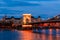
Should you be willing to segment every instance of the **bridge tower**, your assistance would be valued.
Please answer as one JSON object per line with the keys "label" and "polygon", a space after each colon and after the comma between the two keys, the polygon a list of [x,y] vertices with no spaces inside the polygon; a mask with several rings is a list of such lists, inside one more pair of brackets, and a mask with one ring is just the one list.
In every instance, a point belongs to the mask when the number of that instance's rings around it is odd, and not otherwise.
{"label": "bridge tower", "polygon": [[31,27],[32,25],[27,24],[31,22],[31,14],[23,14],[23,25],[21,26],[26,27]]}

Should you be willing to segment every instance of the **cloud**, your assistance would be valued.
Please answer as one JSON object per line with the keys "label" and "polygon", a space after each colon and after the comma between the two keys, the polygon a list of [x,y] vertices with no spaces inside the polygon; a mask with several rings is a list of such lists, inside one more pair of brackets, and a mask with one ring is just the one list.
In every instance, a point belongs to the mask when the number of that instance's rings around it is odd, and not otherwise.
{"label": "cloud", "polygon": [[14,1],[60,1],[60,0],[11,0]]}
{"label": "cloud", "polygon": [[48,7],[53,8],[55,7],[56,9],[56,7],[59,8],[60,6],[60,1],[27,1],[25,2],[36,4],[40,4],[40,7],[45,7],[50,8]]}
{"label": "cloud", "polygon": [[15,1],[9,0],[11,1],[5,0],[7,1],[3,1],[7,4],[8,7],[12,7],[23,6],[38,6],[40,4],[35,4],[22,1]]}
{"label": "cloud", "polygon": [[38,16],[39,15],[43,17],[51,17],[55,15],[60,14],[60,1],[22,1],[24,2],[20,1],[8,1],[10,2],[5,1],[6,4],[2,5],[4,6],[0,6],[0,14],[3,14],[1,13],[6,14],[7,13],[9,15],[16,15],[14,16],[18,15],[19,12],[19,16],[24,13],[30,13],[35,16]]}
{"label": "cloud", "polygon": [[5,2],[0,0],[0,7],[1,7],[4,6],[2,7],[6,6],[6,3]]}
{"label": "cloud", "polygon": [[24,1],[30,3],[41,4],[48,4],[46,3],[50,4],[54,4],[58,3],[59,5],[60,1]]}
{"label": "cloud", "polygon": [[18,10],[14,10],[6,9],[0,9],[0,14],[15,14],[23,12],[23,11]]}
{"label": "cloud", "polygon": [[0,4],[5,4],[5,2],[0,2]]}

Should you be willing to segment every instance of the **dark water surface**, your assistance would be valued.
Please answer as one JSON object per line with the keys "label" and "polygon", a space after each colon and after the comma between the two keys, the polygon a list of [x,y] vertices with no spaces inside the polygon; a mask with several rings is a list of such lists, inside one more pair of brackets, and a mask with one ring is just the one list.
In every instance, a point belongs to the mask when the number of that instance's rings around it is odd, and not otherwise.
{"label": "dark water surface", "polygon": [[[33,33],[33,31],[18,31],[20,30],[9,31],[3,30],[5,31],[0,31],[0,40],[60,40],[60,29],[55,29],[57,30],[48,29],[50,30],[42,30],[42,33]],[[41,30],[40,29],[40,31],[41,31]]]}

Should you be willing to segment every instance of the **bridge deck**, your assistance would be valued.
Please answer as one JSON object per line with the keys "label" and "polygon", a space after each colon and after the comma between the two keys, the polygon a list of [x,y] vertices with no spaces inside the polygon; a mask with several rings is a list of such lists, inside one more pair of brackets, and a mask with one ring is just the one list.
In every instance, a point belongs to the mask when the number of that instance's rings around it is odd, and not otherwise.
{"label": "bridge deck", "polygon": [[47,23],[57,23],[55,22],[60,23],[60,20],[45,20],[47,21],[36,22],[32,22],[28,24],[36,24]]}

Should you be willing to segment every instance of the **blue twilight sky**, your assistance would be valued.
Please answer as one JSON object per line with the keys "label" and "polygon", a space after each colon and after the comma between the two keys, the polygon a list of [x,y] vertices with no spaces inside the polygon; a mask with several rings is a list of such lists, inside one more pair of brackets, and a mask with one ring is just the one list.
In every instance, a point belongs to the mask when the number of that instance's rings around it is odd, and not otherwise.
{"label": "blue twilight sky", "polygon": [[34,16],[41,16],[42,18],[46,18],[50,17],[50,18],[56,15],[60,14],[60,0],[0,0],[0,16],[8,15],[9,16],[17,16],[15,17],[20,16],[22,16],[23,13],[30,13]]}

